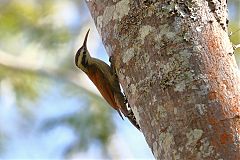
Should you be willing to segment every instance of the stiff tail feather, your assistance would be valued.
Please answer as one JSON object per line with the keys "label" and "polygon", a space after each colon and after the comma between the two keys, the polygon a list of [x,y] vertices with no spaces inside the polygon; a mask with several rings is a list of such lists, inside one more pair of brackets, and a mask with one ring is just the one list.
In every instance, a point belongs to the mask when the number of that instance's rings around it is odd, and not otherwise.
{"label": "stiff tail feather", "polygon": [[141,131],[139,124],[138,124],[134,115],[132,111],[133,110],[130,110],[127,116],[127,117],[132,124],[140,131]]}

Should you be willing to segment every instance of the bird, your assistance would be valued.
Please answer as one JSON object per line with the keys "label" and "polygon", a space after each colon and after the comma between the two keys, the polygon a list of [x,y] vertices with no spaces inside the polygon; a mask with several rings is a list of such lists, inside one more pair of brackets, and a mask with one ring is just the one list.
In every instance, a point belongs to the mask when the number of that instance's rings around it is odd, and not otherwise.
{"label": "bird", "polygon": [[100,93],[110,106],[117,111],[121,118],[124,120],[123,115],[128,118],[131,123],[140,131],[140,127],[136,120],[136,119],[124,95],[121,90],[117,74],[116,73],[114,66],[114,64],[112,64],[112,59],[111,55],[110,58],[111,66],[110,66],[102,60],[92,57],[91,56],[87,48],[87,41],[90,29],[89,29],[86,34],[84,40],[83,45],[80,47],[75,55],[75,65],[85,73],[94,84],[96,86]]}

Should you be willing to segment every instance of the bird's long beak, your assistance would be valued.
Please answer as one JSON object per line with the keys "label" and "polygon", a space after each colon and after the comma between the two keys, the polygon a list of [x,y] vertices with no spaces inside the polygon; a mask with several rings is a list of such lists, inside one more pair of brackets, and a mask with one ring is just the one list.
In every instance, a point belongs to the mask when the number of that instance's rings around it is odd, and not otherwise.
{"label": "bird's long beak", "polygon": [[89,29],[86,34],[85,37],[83,45],[83,47],[87,48],[87,40],[90,29]]}

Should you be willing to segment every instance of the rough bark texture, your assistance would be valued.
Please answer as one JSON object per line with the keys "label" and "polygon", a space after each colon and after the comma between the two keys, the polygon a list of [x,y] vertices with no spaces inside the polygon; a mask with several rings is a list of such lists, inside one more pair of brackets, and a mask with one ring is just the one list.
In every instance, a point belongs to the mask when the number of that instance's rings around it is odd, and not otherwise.
{"label": "rough bark texture", "polygon": [[163,0],[159,1],[155,0],[89,0],[88,5],[102,39],[109,55],[113,55],[118,76],[147,142],[152,150],[156,159],[230,159],[235,160],[240,158],[240,78],[234,56],[228,54],[233,52],[231,44],[228,37],[227,28],[227,5],[225,0],[193,0],[189,1],[175,0]]}

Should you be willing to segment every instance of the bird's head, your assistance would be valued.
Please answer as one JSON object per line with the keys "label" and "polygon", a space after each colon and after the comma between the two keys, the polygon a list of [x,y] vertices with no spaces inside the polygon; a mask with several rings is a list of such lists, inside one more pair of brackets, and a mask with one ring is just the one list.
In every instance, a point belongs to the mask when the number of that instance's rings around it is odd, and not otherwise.
{"label": "bird's head", "polygon": [[89,53],[87,49],[87,40],[90,29],[89,29],[86,34],[85,37],[83,44],[77,52],[75,56],[75,62],[76,66],[84,71],[86,70],[89,62],[90,57],[91,58]]}

